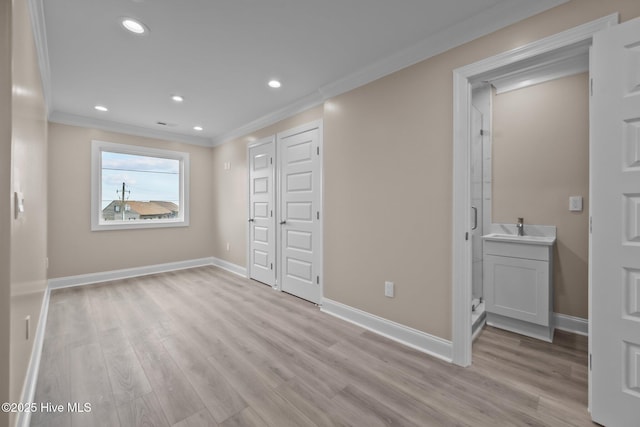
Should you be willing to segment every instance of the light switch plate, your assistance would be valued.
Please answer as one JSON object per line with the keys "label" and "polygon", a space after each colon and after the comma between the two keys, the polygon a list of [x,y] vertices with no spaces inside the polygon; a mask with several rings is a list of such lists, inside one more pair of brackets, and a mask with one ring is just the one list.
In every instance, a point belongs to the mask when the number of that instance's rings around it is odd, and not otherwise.
{"label": "light switch plate", "polygon": [[583,209],[583,200],[582,196],[571,196],[569,199],[569,210],[573,212],[581,212]]}
{"label": "light switch plate", "polygon": [[388,297],[393,298],[394,296],[394,283],[392,282],[386,281],[385,284],[385,296]]}

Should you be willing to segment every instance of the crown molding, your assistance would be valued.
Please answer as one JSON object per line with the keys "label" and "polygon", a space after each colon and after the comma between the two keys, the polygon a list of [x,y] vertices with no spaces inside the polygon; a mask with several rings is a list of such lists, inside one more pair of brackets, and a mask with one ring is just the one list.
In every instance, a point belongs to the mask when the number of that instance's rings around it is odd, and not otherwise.
{"label": "crown molding", "polygon": [[250,122],[231,131],[213,138],[213,146],[220,145],[268,126],[319,105],[323,103],[325,99],[319,92],[314,92],[282,108]]}
{"label": "crown molding", "polygon": [[48,118],[50,122],[96,129],[105,131],[116,132],[144,137],[173,141],[208,147],[212,147],[212,143],[211,139],[203,137],[199,137],[146,128],[138,126],[91,118],[83,116],[65,113],[57,111],[53,111]]}

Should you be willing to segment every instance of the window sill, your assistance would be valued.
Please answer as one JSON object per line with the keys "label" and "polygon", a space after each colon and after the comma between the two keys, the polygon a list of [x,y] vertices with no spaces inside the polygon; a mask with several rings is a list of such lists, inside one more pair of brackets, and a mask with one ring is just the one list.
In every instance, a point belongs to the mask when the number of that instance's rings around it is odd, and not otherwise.
{"label": "window sill", "polygon": [[189,221],[187,220],[177,219],[179,220],[147,220],[125,221],[102,221],[96,224],[92,224],[91,230],[95,231],[122,230],[139,229],[162,228],[185,227],[189,226]]}

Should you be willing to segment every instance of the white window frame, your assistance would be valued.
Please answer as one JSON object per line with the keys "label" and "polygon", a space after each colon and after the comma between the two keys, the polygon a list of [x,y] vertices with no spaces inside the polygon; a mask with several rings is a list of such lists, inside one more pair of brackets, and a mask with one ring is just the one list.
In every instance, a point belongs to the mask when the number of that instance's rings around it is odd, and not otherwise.
{"label": "white window frame", "polygon": [[[116,143],[92,140],[91,179],[91,230],[96,231],[176,227],[182,227],[189,226],[189,178],[190,174],[189,159],[189,153]],[[134,155],[171,159],[180,161],[179,187],[180,197],[180,211],[177,218],[159,219],[151,221],[119,221],[115,220],[105,221],[102,217],[101,201],[102,197],[102,151]]]}

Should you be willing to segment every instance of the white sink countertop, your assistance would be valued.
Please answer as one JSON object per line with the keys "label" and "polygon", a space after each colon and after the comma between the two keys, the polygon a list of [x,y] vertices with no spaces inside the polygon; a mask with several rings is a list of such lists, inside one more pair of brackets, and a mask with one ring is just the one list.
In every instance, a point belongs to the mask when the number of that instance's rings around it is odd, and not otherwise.
{"label": "white sink countertop", "polygon": [[550,246],[554,245],[556,238],[556,226],[545,226],[524,224],[524,236],[517,236],[516,224],[491,224],[490,233],[481,237],[486,241],[493,241],[509,243],[517,243],[537,245]]}

